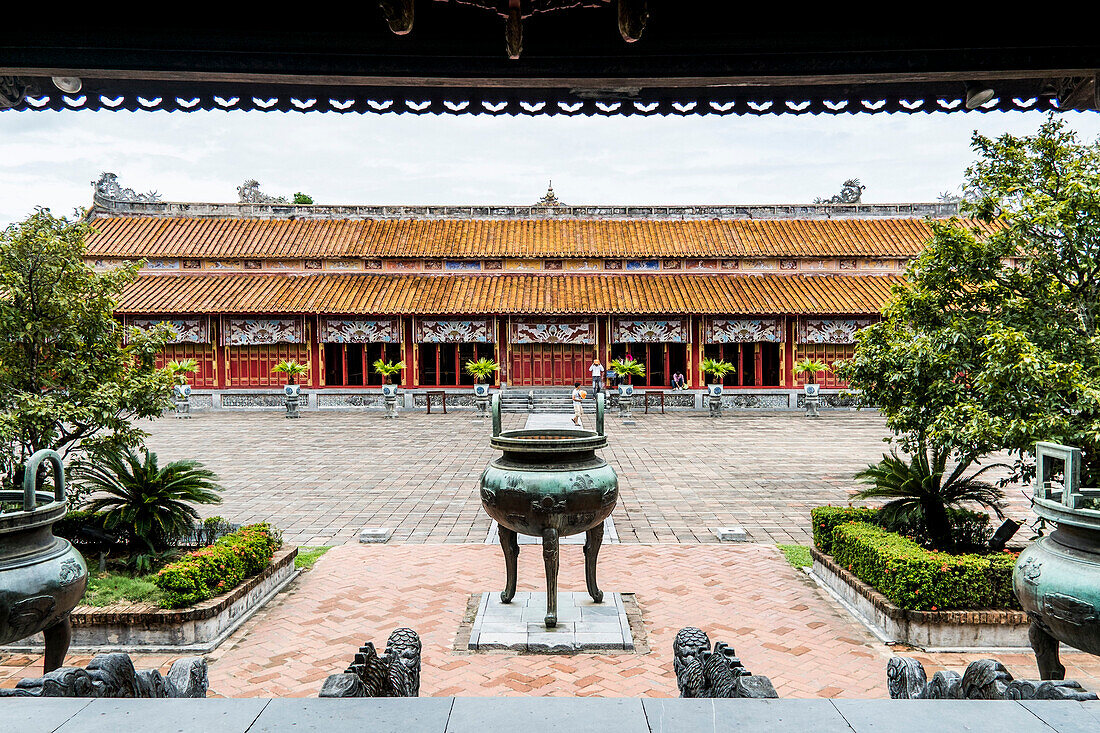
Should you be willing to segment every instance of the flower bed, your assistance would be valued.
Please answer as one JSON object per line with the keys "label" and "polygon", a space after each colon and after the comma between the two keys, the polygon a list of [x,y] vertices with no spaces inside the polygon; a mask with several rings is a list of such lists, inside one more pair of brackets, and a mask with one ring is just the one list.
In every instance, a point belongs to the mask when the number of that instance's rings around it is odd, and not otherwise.
{"label": "flower bed", "polygon": [[907,610],[990,609],[1019,608],[1012,590],[1012,572],[1016,557],[1014,553],[956,555],[924,549],[911,540],[873,525],[852,521],[835,528],[832,539],[832,555],[837,564],[847,569],[899,607]]}
{"label": "flower bed", "polygon": [[[908,610],[989,609],[1014,609],[1019,607],[1012,591],[1012,572],[1016,553],[954,554],[925,549],[911,539],[874,525],[876,510],[863,508],[818,507],[812,511],[815,547],[820,551],[832,556],[837,564],[882,594],[898,607]],[[968,513],[953,515],[953,522],[972,521]]]}
{"label": "flower bed", "polygon": [[155,583],[164,593],[163,606],[169,608],[179,608],[195,604],[231,590],[247,578],[261,572],[268,564],[281,543],[277,530],[265,523],[246,526],[217,540],[213,544],[187,554],[179,560],[164,567],[157,574]]}
{"label": "flower bed", "polygon": [[[911,539],[876,525],[877,511],[871,508],[817,507],[812,513],[814,524],[813,575],[842,598],[855,614],[875,629],[882,638],[928,648],[957,648],[1023,646],[1027,644],[1027,616],[1021,612],[1012,590],[1012,571],[1017,553],[952,554],[926,549]],[[976,519],[974,511],[953,514],[952,521],[968,525],[964,532],[980,537],[988,520]]]}

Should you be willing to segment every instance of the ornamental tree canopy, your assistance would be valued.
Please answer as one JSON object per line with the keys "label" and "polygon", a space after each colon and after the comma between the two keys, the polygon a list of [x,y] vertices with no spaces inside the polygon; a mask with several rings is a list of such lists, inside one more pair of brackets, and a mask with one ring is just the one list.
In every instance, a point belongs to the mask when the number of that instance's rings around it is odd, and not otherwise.
{"label": "ornamental tree canopy", "polygon": [[841,376],[881,408],[902,447],[911,452],[927,446],[949,451],[956,460],[969,464],[990,451],[1005,449],[1018,454],[1017,477],[1027,479],[1034,468],[1025,460],[1038,439],[1078,445],[1086,450],[1085,480],[1089,486],[1100,482],[1100,340],[1096,331],[1100,294],[1100,143],[1082,143],[1060,120],[1049,119],[1034,136],[990,139],[975,134],[972,145],[980,157],[967,171],[964,213],[1004,225],[993,234],[980,237],[957,220],[934,224],[934,235],[926,250],[909,265],[904,284],[896,287],[880,322],[861,331],[854,358],[840,367]]}
{"label": "ornamental tree canopy", "polygon": [[12,224],[0,234],[0,457],[5,481],[21,482],[23,462],[35,451],[50,447],[65,456],[82,457],[106,444],[136,444],[145,435],[132,424],[133,419],[158,416],[167,405],[171,379],[166,371],[155,368],[155,358],[169,335],[164,326],[146,333],[135,329],[125,344],[121,326],[113,314],[122,290],[136,274],[139,264],[133,263],[100,273],[84,264],[84,238],[90,229],[86,224],[52,216],[47,209],[39,209],[21,223]]}

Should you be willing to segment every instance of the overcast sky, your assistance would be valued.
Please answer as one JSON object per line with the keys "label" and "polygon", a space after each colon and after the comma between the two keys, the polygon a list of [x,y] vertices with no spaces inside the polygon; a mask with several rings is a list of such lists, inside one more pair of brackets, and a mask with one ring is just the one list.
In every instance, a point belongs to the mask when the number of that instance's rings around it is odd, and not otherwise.
{"label": "overcast sky", "polygon": [[[1038,113],[846,115],[839,116],[603,118],[378,115],[259,112],[9,112],[0,112],[0,225],[20,219],[39,204],[65,215],[91,202],[90,182],[103,170],[117,173],[123,186],[160,192],[165,200],[236,201],[236,187],[246,178],[258,178],[265,193],[283,195],[307,191],[320,203],[405,204],[534,203],[552,177],[559,199],[574,204],[802,203],[837,192],[844,179],[857,176],[866,186],[864,202],[933,201],[940,192],[957,188],[972,156],[968,141],[975,128],[987,135],[1034,132],[1044,117]],[[1100,114],[1071,112],[1065,119],[1087,140],[1100,135]]]}

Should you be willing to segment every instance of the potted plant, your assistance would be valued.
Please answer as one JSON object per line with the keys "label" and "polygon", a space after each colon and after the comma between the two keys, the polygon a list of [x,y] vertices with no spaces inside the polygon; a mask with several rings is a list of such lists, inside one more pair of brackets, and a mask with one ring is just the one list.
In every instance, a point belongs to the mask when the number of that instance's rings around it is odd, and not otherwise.
{"label": "potted plant", "polygon": [[173,387],[173,395],[177,418],[190,418],[190,398],[192,390],[191,386],[187,384],[187,374],[197,372],[198,368],[196,359],[187,359],[182,361],[172,360],[164,367],[172,379]]}
{"label": "potted plant", "polygon": [[396,400],[398,385],[392,381],[405,367],[404,361],[390,362],[380,358],[373,363],[374,371],[382,376],[384,381],[382,388],[386,412],[384,418],[397,418]]}
{"label": "potted plant", "polygon": [[713,382],[707,384],[708,394],[712,397],[719,397],[723,391],[723,386],[722,381],[727,374],[736,373],[736,368],[732,363],[718,359],[704,358],[702,362],[702,370],[713,378]]}
{"label": "potted plant", "polygon": [[819,396],[820,388],[816,381],[816,373],[830,371],[830,367],[826,363],[810,358],[804,358],[794,364],[793,373],[797,376],[805,376],[806,380],[804,387],[806,399],[806,415],[812,417],[818,417],[817,409],[820,400]]}
{"label": "potted plant", "polygon": [[499,364],[494,360],[486,358],[478,358],[480,359],[468,361],[465,365],[465,371],[475,378],[474,390],[477,397],[484,398],[488,396],[491,378],[499,368]]}
{"label": "potted plant", "polygon": [[645,376],[646,372],[644,365],[632,358],[615,359],[608,364],[608,368],[618,376],[620,382],[618,388],[621,397],[629,397],[633,395],[633,387],[631,383],[632,377],[636,376],[641,377]]}
{"label": "potted plant", "polygon": [[804,390],[807,397],[817,397],[821,388],[816,384],[816,376],[818,372],[826,372],[831,371],[830,367],[825,363],[812,358],[805,358],[798,361],[794,364],[793,372],[795,376],[805,376],[806,382],[804,386]]}
{"label": "potted plant", "polygon": [[299,418],[298,410],[300,397],[300,387],[296,382],[298,377],[308,372],[308,365],[292,359],[284,359],[272,368],[272,373],[281,373],[287,376],[288,384],[284,387],[285,401],[287,412],[286,418]]}

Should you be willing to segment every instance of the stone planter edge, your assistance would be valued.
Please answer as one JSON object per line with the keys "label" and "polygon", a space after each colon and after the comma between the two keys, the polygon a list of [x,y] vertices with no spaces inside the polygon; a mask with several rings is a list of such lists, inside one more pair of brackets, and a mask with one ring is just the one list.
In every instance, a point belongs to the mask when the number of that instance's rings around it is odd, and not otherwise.
{"label": "stone planter edge", "polygon": [[1027,632],[1029,620],[1023,611],[1000,609],[982,609],[927,611],[902,609],[816,548],[811,548],[813,565],[811,573],[817,581],[839,596],[860,621],[871,625],[875,633],[889,643],[901,643],[928,650],[965,650],[987,648],[1026,648],[1028,644]]}
{"label": "stone planter edge", "polygon": [[[77,606],[72,613],[73,639],[70,651],[77,652],[121,651],[138,653],[179,652],[204,653],[213,650],[284,588],[299,574],[293,565],[299,549],[295,547],[278,549],[267,567],[228,592],[187,608],[165,609],[146,604],[120,604],[104,607]],[[0,649],[9,652],[42,652],[41,634]]]}

